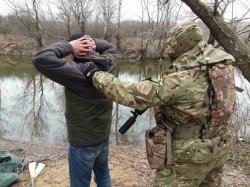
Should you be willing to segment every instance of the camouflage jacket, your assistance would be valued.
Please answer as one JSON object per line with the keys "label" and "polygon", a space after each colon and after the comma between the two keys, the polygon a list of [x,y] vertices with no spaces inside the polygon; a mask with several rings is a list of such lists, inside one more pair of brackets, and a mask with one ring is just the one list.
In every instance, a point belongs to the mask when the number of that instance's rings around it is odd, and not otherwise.
{"label": "camouflage jacket", "polygon": [[178,126],[183,126],[192,124],[197,125],[203,124],[208,115],[208,70],[206,70],[206,65],[213,65],[213,70],[209,69],[209,74],[215,76],[217,81],[212,81],[215,88],[217,101],[214,105],[214,113],[212,114],[215,118],[218,116],[224,116],[219,107],[228,105],[229,110],[226,115],[230,115],[235,108],[234,73],[233,74],[234,69],[231,63],[234,62],[234,58],[230,55],[203,42],[202,42],[191,50],[181,55],[173,64],[176,70],[174,73],[169,74],[162,72],[161,80],[146,80],[135,83],[131,83],[121,80],[106,72],[96,72],[93,77],[93,82],[96,88],[106,95],[108,99],[130,107],[136,108],[140,110],[157,105],[160,106],[162,113],[163,121],[172,123]]}

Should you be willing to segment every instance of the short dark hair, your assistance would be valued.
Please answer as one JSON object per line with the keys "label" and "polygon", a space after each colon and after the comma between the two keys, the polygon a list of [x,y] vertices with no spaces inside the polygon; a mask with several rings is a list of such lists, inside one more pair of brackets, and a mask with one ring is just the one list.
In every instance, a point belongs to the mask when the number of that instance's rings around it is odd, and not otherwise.
{"label": "short dark hair", "polygon": [[80,38],[84,36],[84,34],[82,33],[76,33],[72,35],[69,37],[69,42]]}

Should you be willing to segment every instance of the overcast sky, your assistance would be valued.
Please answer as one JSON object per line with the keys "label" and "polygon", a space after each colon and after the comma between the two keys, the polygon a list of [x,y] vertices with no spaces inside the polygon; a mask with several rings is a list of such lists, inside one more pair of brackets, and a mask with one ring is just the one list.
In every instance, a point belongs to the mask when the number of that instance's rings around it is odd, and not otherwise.
{"label": "overcast sky", "polygon": [[[122,7],[123,17],[129,19],[138,18],[138,17],[141,13],[141,9],[140,0],[123,0],[122,5]],[[0,14],[3,15],[7,15],[10,11],[8,7],[4,1],[2,0],[1,0],[0,7]]]}
{"label": "overcast sky", "polygon": [[[122,3],[122,19],[139,19],[141,14],[141,3],[140,5],[141,0],[123,0]],[[248,4],[249,4],[248,0],[238,0],[237,3],[234,4],[234,11],[233,13],[234,17],[238,17],[245,13],[248,8],[250,7]],[[3,15],[7,15],[10,11],[4,0],[1,0],[0,9],[0,14]],[[231,19],[231,9],[232,8],[228,7],[226,17],[230,19]],[[184,3],[183,2],[183,7],[188,10],[189,10]],[[250,15],[248,16],[249,18],[250,16]],[[250,14],[249,12],[248,14]]]}

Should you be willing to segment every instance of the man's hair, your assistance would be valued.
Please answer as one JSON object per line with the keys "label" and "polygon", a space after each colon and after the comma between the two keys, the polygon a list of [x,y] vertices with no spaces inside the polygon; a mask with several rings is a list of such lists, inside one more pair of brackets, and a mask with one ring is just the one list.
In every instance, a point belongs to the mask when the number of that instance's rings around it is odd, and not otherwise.
{"label": "man's hair", "polygon": [[[74,34],[70,36],[68,42],[69,40],[69,42],[80,38],[84,36],[84,34],[82,33],[78,33]],[[75,56],[73,57],[73,61],[75,61],[77,63],[82,63],[83,61],[83,60]]]}
{"label": "man's hair", "polygon": [[84,36],[84,34],[82,33],[78,33],[74,34],[70,36],[68,42],[69,40],[69,42],[80,38]]}

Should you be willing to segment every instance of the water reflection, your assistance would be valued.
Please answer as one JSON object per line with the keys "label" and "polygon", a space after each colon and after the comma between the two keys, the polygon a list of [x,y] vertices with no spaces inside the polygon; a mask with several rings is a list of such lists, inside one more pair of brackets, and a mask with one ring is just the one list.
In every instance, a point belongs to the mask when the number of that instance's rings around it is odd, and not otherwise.
{"label": "water reflection", "polygon": [[[0,58],[0,135],[9,138],[27,141],[38,141],[46,143],[67,144],[67,140],[66,125],[64,115],[64,106],[65,104],[63,87],[36,72],[31,63],[31,59],[23,59],[27,62],[23,63],[20,58],[18,63],[2,63]],[[144,137],[145,129],[152,127],[155,123],[153,116],[153,112],[149,109],[142,116],[138,116],[137,120],[133,126],[128,130],[126,134],[122,135],[117,131],[131,115],[130,108],[114,103],[110,142],[118,144],[131,144],[140,146],[144,144]],[[141,63],[119,62],[115,70],[115,74],[122,79],[132,82],[136,82],[147,77],[159,78],[159,73],[168,68],[167,63],[160,63],[156,61],[146,62]],[[246,111],[249,115],[249,102],[244,102],[244,97],[249,101],[249,97],[241,95],[239,97],[239,103],[243,103],[247,106],[238,111],[237,116],[239,120],[236,124],[242,124],[242,120],[246,123],[245,127],[249,127],[249,119],[245,120],[244,115],[247,119]],[[249,128],[244,128],[244,131],[250,135]],[[236,80],[237,85],[241,86],[238,76]],[[249,86],[245,89],[245,93],[250,93]]]}
{"label": "water reflection", "polygon": [[[9,138],[27,141],[38,141],[46,143],[52,143],[63,144],[67,143],[66,125],[64,115],[64,96],[63,87],[51,81],[35,71],[30,62],[23,65],[17,65],[9,66],[1,64],[0,73],[0,132],[4,137]],[[119,134],[118,130],[123,123],[131,116],[131,108],[125,107],[114,103],[111,138],[111,143],[122,144],[127,144],[142,145],[144,142],[144,130],[154,125],[153,115],[151,110],[146,111],[143,115],[138,117],[137,120],[131,129],[124,135]],[[133,82],[144,79],[146,77],[158,78],[161,71],[167,68],[166,64],[155,62],[132,63],[126,62],[119,63],[116,68],[115,73],[120,78]]]}

